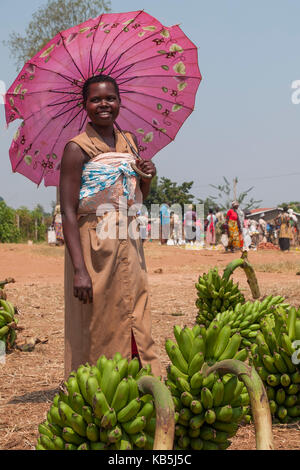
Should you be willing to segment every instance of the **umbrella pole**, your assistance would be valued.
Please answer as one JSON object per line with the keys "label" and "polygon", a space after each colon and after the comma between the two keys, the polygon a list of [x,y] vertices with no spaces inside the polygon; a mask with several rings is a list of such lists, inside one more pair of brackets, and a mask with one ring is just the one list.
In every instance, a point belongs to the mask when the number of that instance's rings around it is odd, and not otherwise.
{"label": "umbrella pole", "polygon": [[[116,127],[120,132],[123,137],[129,146],[131,150],[138,160],[142,160],[141,156],[139,154],[136,150],[132,145],[128,139],[125,134],[120,127],[115,121],[114,123]],[[147,174],[142,171],[133,163],[131,163],[131,166],[134,171],[141,176],[148,179],[152,178],[153,177],[149,174]]]}

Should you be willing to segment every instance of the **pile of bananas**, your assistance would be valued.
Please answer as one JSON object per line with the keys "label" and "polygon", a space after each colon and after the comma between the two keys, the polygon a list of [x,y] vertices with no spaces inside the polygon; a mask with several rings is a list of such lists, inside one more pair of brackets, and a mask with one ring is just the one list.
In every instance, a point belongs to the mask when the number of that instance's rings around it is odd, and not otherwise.
{"label": "pile of bananas", "polygon": [[40,433],[35,450],[94,450],[115,449],[120,450],[143,449],[152,449],[156,424],[155,411],[152,395],[141,395],[137,385],[137,380],[144,375],[152,375],[150,365],[140,369],[139,362],[136,357],[129,362],[118,353],[112,359],[108,359],[103,355],[97,360],[97,366],[81,365],[76,371],[72,372],[60,393],[55,396],[51,407],[47,415],[47,420],[40,424],[38,429]]}
{"label": "pile of bananas", "polygon": [[240,303],[235,306],[234,310],[229,310],[225,312],[217,314],[216,317],[221,327],[227,325],[231,326],[231,334],[238,332],[242,335],[242,346],[250,346],[255,340],[256,336],[260,330],[261,326],[260,324],[262,319],[271,313],[276,306],[280,305],[287,306],[287,304],[282,304],[284,298],[280,296],[274,296],[270,295],[261,302],[257,300],[254,303],[249,301],[243,304]]}
{"label": "pile of bananas", "polygon": [[198,313],[196,321],[200,324],[204,324],[207,328],[210,323],[216,316],[219,312],[223,312],[227,310],[233,310],[238,303],[244,303],[245,299],[239,289],[238,284],[234,284],[232,280],[220,276],[216,267],[210,270],[207,274],[205,273],[201,276],[199,276],[198,283],[195,284],[198,297],[196,301],[196,305],[198,309]]}
{"label": "pile of bananas", "polygon": [[246,415],[246,420],[249,421],[249,395],[243,383],[239,381],[237,377],[229,374],[221,378],[216,371],[204,377],[203,372],[206,367],[224,359],[236,358],[242,360],[247,359],[247,349],[238,352],[241,341],[241,336],[238,332],[231,336],[231,327],[226,325],[221,328],[217,321],[213,320],[207,330],[204,326],[196,325],[192,328],[175,326],[174,331],[176,343],[168,338],[165,344],[166,351],[171,361],[171,365],[167,369],[168,374],[166,384],[172,395],[175,407],[175,432],[174,449],[212,450],[225,449],[231,444],[229,438],[236,434],[240,422]]}
{"label": "pile of bananas", "polygon": [[19,320],[15,318],[15,307],[11,302],[2,298],[0,300],[0,341],[4,341],[6,344],[6,348],[10,349],[14,346],[16,338],[16,326]]}
{"label": "pile of bananas", "polygon": [[286,309],[279,305],[272,315],[267,316],[261,323],[261,332],[258,333],[255,339],[255,343],[251,347],[251,360],[261,378],[265,384],[271,411],[274,421],[278,421],[284,423],[288,423],[300,417],[300,312],[293,307]]}

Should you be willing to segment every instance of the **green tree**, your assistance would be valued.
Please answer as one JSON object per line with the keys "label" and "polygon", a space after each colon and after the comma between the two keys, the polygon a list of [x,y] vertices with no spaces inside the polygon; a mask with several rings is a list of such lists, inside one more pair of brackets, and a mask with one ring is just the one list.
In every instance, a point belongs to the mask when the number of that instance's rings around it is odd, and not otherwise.
{"label": "green tree", "polygon": [[183,208],[185,204],[193,204],[194,196],[189,192],[194,182],[185,182],[180,185],[179,186],[176,182],[172,182],[170,179],[163,177],[159,179],[156,175],[152,180],[149,194],[147,198],[144,203],[148,210],[150,210],[151,204],[159,204],[166,203],[169,205],[176,204],[180,204]]}
{"label": "green tree", "polygon": [[17,68],[22,67],[25,62],[30,59],[37,53],[58,33],[83,22],[93,17],[99,16],[101,13],[110,11],[110,0],[48,0],[47,4],[41,7],[32,15],[32,19],[29,23],[25,31],[24,35],[14,31],[9,35],[9,39],[3,43],[10,49],[11,56],[15,59]]}
{"label": "green tree", "polygon": [[287,206],[289,208],[293,209],[294,212],[300,213],[300,201],[293,201],[289,202],[284,202],[278,205],[278,207],[284,208],[282,207]]}
{"label": "green tree", "polygon": [[4,201],[0,201],[0,243],[16,243],[20,241],[20,232],[16,225],[16,217],[15,212],[12,208],[8,207]]}
{"label": "green tree", "polygon": [[213,188],[218,192],[218,196],[209,196],[209,198],[217,204],[221,210],[225,211],[231,208],[231,204],[233,199],[237,200],[243,210],[249,210],[253,209],[258,208],[262,200],[255,200],[251,197],[248,201],[246,200],[249,196],[249,194],[254,188],[253,186],[244,191],[237,193],[237,187],[238,179],[236,176],[233,180],[233,184],[230,183],[227,178],[223,176],[224,184],[216,185],[209,184]]}

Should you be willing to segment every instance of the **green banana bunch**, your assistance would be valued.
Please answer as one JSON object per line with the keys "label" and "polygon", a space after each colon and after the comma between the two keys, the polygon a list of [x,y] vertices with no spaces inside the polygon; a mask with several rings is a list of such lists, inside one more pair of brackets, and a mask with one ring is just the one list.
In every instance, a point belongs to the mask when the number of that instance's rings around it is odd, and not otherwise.
{"label": "green banana bunch", "polygon": [[268,397],[271,412],[274,422],[288,423],[299,419],[300,415],[300,324],[299,311],[292,307],[285,308],[281,305],[274,310],[272,314],[264,318],[261,322],[261,331],[256,335],[255,342],[251,347],[251,356],[250,360],[258,372],[265,385]]}
{"label": "green banana bunch", "polygon": [[196,305],[198,309],[198,313],[196,321],[200,324],[204,324],[207,328],[210,322],[215,318],[218,313],[233,309],[238,303],[244,303],[245,299],[239,289],[238,284],[234,284],[232,280],[223,278],[219,274],[217,268],[215,268],[199,277],[198,281],[195,285],[197,290],[198,297],[196,301]]}
{"label": "green banana bunch", "polygon": [[98,359],[96,367],[88,364],[79,366],[77,370],[72,372],[59,393],[55,395],[46,420],[38,426],[39,434],[35,450],[116,450],[149,449],[153,448],[156,420],[154,403],[151,395],[144,395],[140,393],[137,384],[137,380],[144,375],[152,375],[150,365],[140,368],[138,359],[126,360],[120,353],[116,353],[114,357],[110,359],[103,355]]}
{"label": "green banana bunch", "polygon": [[13,348],[16,340],[16,324],[18,323],[18,319],[15,318],[15,308],[11,302],[6,299],[0,298],[0,341],[4,341],[8,349]]}
{"label": "green banana bunch", "polygon": [[255,340],[257,334],[261,329],[262,325],[261,321],[269,321],[269,317],[278,305],[283,305],[284,298],[280,296],[273,297],[271,294],[261,302],[257,300],[253,302],[248,301],[243,304],[239,303],[236,305],[234,309],[223,312],[216,315],[216,319],[219,321],[221,326],[227,325],[231,326],[232,335],[239,331],[242,337],[242,345],[249,348]]}
{"label": "green banana bunch", "polygon": [[[249,419],[249,396],[243,383],[235,376],[228,374],[220,378],[217,373],[212,373],[208,377],[204,377],[202,370],[220,360],[233,358],[238,354],[241,342],[241,335],[237,333],[231,335],[231,327],[227,325],[221,326],[217,320],[213,320],[207,329],[203,326],[196,324],[193,329],[176,325],[173,330],[176,342],[168,339],[164,345],[171,362],[167,369],[167,378],[166,383],[173,397],[175,409],[175,426],[174,449],[212,450],[225,449],[230,445],[230,438],[236,434],[239,423],[246,417],[247,423]],[[244,350],[246,354],[245,359],[249,354]]]}

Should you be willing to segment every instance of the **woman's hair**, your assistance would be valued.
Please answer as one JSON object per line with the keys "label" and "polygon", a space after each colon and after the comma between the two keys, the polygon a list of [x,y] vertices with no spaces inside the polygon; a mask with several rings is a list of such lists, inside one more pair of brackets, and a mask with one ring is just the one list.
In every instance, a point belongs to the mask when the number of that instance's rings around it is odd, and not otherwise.
{"label": "woman's hair", "polygon": [[283,211],[286,212],[288,211],[288,206],[284,205],[286,206],[283,206]]}
{"label": "woman's hair", "polygon": [[209,208],[209,214],[213,214],[213,209],[211,208]]}
{"label": "woman's hair", "polygon": [[108,82],[113,84],[115,88],[116,93],[120,101],[120,93],[118,85],[115,79],[108,75],[100,74],[91,77],[86,80],[84,84],[82,89],[82,93],[84,105],[85,105],[88,97],[89,86],[94,83],[99,83]]}

